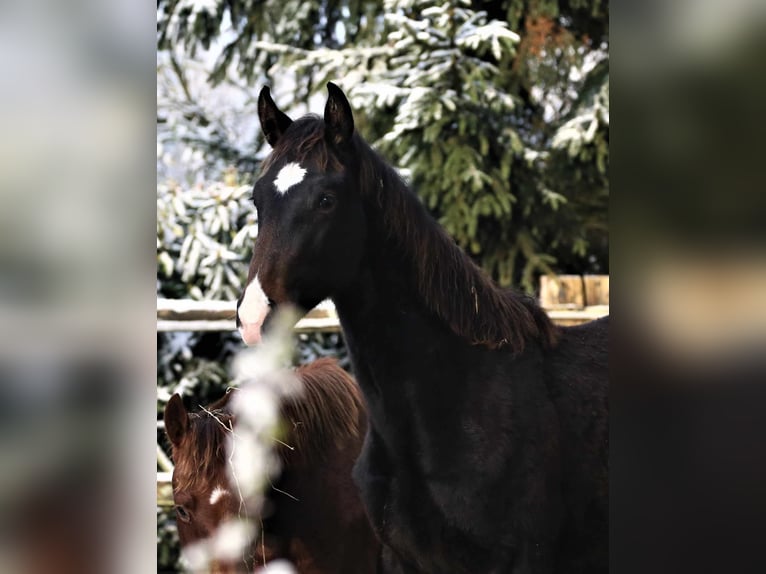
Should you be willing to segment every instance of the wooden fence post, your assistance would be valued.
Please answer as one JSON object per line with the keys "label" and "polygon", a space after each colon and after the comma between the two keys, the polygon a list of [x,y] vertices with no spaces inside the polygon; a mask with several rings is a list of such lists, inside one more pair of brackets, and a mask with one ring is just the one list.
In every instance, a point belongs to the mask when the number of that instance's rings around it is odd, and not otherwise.
{"label": "wooden fence post", "polygon": [[585,301],[583,285],[583,278],[579,275],[565,275],[551,276],[545,275],[540,277],[540,304],[547,309],[583,309],[585,306]]}
{"label": "wooden fence post", "polygon": [[609,275],[586,275],[583,277],[585,292],[585,302],[586,306],[603,305],[609,305]]}

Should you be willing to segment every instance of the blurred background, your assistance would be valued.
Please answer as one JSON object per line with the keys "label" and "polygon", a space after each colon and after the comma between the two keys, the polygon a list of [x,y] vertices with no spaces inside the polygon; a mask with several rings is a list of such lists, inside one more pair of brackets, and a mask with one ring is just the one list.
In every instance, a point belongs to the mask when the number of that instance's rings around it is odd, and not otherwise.
{"label": "blurred background", "polygon": [[155,512],[155,316],[153,227],[155,219],[154,114],[155,10],[131,1],[98,2],[86,0],[65,3],[27,0],[0,4],[0,208],[0,490],[0,573],[69,573],[142,572],[153,566],[156,545],[153,523]]}
{"label": "blurred background", "polygon": [[766,35],[766,3],[747,0],[728,2],[690,0],[679,2],[612,3],[613,112],[616,119],[610,140],[612,197],[610,202],[611,274],[619,279],[613,293],[617,314],[610,355],[611,569],[620,572],[759,572],[766,568],[759,517],[766,515],[766,355],[766,168],[763,157],[766,122],[766,71],[763,60]]}

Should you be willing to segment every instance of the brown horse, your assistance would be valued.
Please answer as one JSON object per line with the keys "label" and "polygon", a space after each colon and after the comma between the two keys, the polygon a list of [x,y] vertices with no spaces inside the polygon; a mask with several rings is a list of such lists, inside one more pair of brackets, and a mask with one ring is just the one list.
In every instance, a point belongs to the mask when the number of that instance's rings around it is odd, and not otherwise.
{"label": "brown horse", "polygon": [[[366,412],[356,383],[334,360],[325,358],[295,369],[304,390],[299,395],[285,399],[281,406],[281,415],[288,429],[284,442],[275,441],[282,468],[280,475],[268,488],[262,516],[252,518],[262,527],[261,538],[252,545],[249,556],[237,563],[215,564],[216,572],[252,571],[253,567],[277,559],[286,559],[293,563],[300,574],[361,574],[375,572],[379,546],[369,523],[351,476],[352,467],[359,453],[367,424]],[[240,500],[227,473],[226,438],[231,429],[236,429],[236,420],[228,404],[233,393],[227,391],[226,396],[196,414],[187,412],[179,395],[174,395],[166,406],[164,418],[175,464],[172,481],[179,536],[182,547],[210,537],[221,523],[240,513]]]}

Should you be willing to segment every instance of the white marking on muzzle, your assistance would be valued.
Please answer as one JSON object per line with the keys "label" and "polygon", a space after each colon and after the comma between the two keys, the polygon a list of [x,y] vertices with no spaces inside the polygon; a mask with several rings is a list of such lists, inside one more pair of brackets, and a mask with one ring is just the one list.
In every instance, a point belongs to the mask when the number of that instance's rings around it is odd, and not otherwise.
{"label": "white marking on muzzle", "polygon": [[224,496],[229,495],[229,491],[225,489],[220,487],[216,487],[211,493],[209,501],[210,505],[214,505]]}
{"label": "white marking on muzzle", "polygon": [[240,322],[239,330],[244,342],[248,345],[253,345],[261,342],[261,328],[270,310],[268,299],[264,292],[256,275],[246,289],[241,303],[238,309],[238,314]]}
{"label": "white marking on muzzle", "polygon": [[304,177],[306,173],[306,169],[302,168],[298,163],[291,162],[282,167],[274,181],[274,186],[279,193],[283,195],[293,186],[303,181]]}

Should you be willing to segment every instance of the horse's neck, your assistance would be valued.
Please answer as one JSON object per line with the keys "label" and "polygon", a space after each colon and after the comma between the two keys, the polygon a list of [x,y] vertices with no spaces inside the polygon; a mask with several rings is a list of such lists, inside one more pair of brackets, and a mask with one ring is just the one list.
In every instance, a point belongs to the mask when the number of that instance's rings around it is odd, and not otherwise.
{"label": "horse's neck", "polygon": [[413,261],[383,227],[379,221],[379,227],[371,234],[375,239],[368,240],[366,256],[356,280],[352,285],[336,298],[339,315],[349,328],[371,336],[378,332],[387,337],[398,335],[387,347],[403,347],[411,335],[404,330],[414,322],[422,329],[426,328],[425,323],[431,324],[434,320],[433,313],[427,308],[418,289],[415,271],[423,262]]}
{"label": "horse's neck", "polygon": [[[429,329],[428,319],[431,314],[420,301],[414,283],[407,270],[409,265],[392,257],[392,253],[378,252],[369,258],[369,264],[364,265],[357,281],[346,291],[334,299],[344,330],[349,333],[358,352],[391,355],[401,355],[409,350],[414,351],[409,345],[414,336],[423,336]],[[376,349],[374,345],[385,342],[384,346]],[[417,326],[416,333],[410,330]]]}
{"label": "horse's neck", "polygon": [[438,369],[444,364],[452,349],[469,345],[458,337],[426,307],[419,294],[411,271],[413,262],[407,261],[397,247],[388,240],[372,247],[355,284],[336,296],[334,300],[354,366],[355,375],[364,393],[369,407],[371,420],[380,424],[392,418],[387,413],[396,412],[401,427],[404,413],[414,414],[434,387],[438,387]]}

